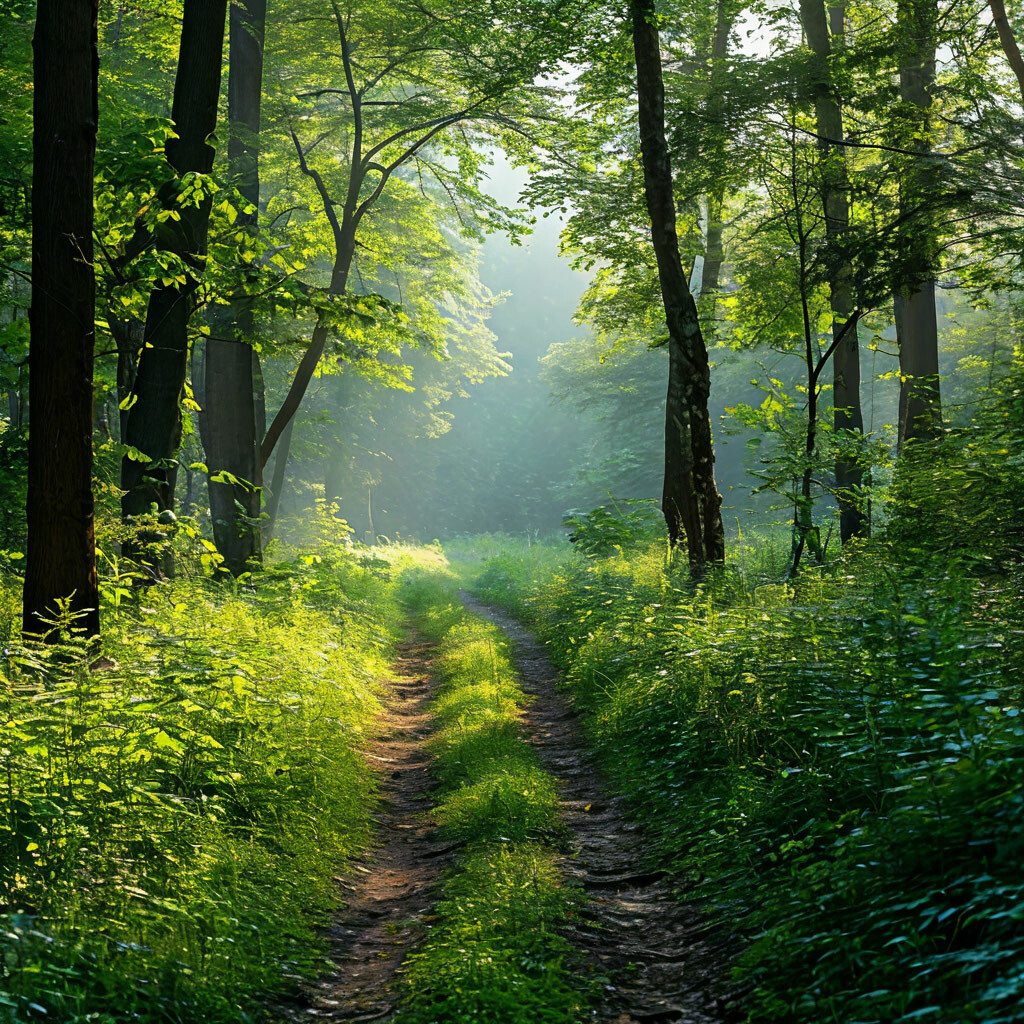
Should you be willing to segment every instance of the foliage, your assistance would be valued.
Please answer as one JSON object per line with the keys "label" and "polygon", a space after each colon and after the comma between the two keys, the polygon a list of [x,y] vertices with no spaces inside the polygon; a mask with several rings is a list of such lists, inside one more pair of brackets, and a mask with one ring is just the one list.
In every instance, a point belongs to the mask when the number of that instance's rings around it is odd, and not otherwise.
{"label": "foliage", "polygon": [[569,531],[568,538],[575,547],[584,554],[598,556],[610,554],[614,551],[623,552],[624,548],[633,546],[642,538],[650,538],[656,534],[660,526],[660,514],[656,504],[651,501],[635,501],[618,503],[613,501],[611,507],[602,505],[587,511],[572,509],[563,516],[562,526]]}
{"label": "foliage", "polygon": [[[0,1019],[15,1022],[40,1019],[222,1021],[248,1020],[270,992],[286,990],[319,967],[317,920],[338,901],[332,878],[367,839],[373,798],[357,751],[378,707],[374,677],[382,670],[397,622],[391,569],[340,549],[323,548],[314,556],[299,555],[269,566],[257,594],[243,582],[233,589],[190,573],[174,583],[135,592],[116,578],[106,580],[107,626],[101,654],[73,638],[73,623],[64,623],[65,643],[53,649],[21,645],[9,635],[0,695],[0,744],[5,778],[0,800],[0,853],[3,914]],[[4,575],[4,613],[18,580]]]}
{"label": "foliage", "polygon": [[[592,741],[658,843],[654,859],[691,881],[724,927],[737,932],[741,1007],[750,1021],[957,1021],[1001,1024],[1017,1018],[1022,997],[1024,878],[1020,866],[1024,733],[1021,723],[1021,565],[1020,460],[1024,452],[1017,385],[1011,378],[986,421],[920,451],[898,472],[884,536],[791,584],[783,579],[784,554],[767,547],[695,591],[657,545],[605,559],[575,559],[554,548],[525,550],[509,542],[478,571],[477,588],[485,597],[528,617],[562,667]],[[979,503],[978,484],[996,451],[1013,470]]]}

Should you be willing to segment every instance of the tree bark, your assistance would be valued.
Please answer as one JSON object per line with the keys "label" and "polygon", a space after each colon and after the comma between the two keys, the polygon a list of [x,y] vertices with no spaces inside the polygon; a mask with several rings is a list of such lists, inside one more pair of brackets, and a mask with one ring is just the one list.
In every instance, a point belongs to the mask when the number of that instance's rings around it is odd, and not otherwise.
{"label": "tree bark", "polygon": [[989,0],[989,6],[993,16],[993,20],[1004,52],[1017,80],[1023,102],[1024,100],[1024,60],[1011,27],[1008,21],[1003,0]]}
{"label": "tree bark", "polygon": [[99,633],[99,596],[95,556],[92,440],[95,277],[93,262],[93,175],[98,117],[97,0],[38,0],[34,40],[32,270],[29,370],[30,414],[27,508],[27,563],[23,597],[25,633],[46,633],[57,599],[70,598],[70,610],[81,616],[77,624],[89,637]]}
{"label": "tree bark", "polygon": [[897,15],[902,51],[899,71],[901,100],[915,111],[911,147],[919,152],[907,168],[901,190],[901,202],[907,215],[907,227],[902,238],[903,285],[896,296],[896,319],[901,375],[899,441],[933,438],[941,431],[942,423],[938,355],[938,336],[935,303],[935,233],[927,211],[938,183],[929,150],[930,116],[936,73],[936,25],[938,17],[935,0],[899,0]]}
{"label": "tree bark", "polygon": [[[328,325],[319,319],[313,330],[310,343],[300,361],[283,402],[266,433],[261,444],[261,463],[265,467],[284,431],[293,420],[323,354],[329,335]],[[354,228],[350,234],[346,224],[345,235],[337,249],[329,291],[330,296],[344,295],[355,250],[355,239]]]}
{"label": "tree bark", "polygon": [[[829,283],[833,338],[837,338],[854,309],[854,273],[849,259],[841,254],[841,245],[850,227],[849,186],[842,108],[829,63],[832,54],[829,21],[842,25],[844,17],[836,7],[827,12],[824,0],[800,0],[801,16],[808,44],[815,56],[814,95],[818,141],[822,167],[822,200],[827,241],[836,255],[832,257]],[[858,331],[852,330],[845,333],[833,356],[833,422],[836,430],[863,434],[860,361]],[[863,471],[859,461],[840,458],[835,467],[842,544],[867,532],[867,519],[856,492],[863,486]]]}
{"label": "tree bark", "polygon": [[[720,186],[706,197],[705,251],[698,305],[706,331],[714,332],[717,326],[715,321],[722,267],[724,258],[722,213],[724,206],[725,190]],[[722,122],[725,105],[721,79],[722,71],[721,66],[728,54],[729,41],[735,17],[734,5],[728,0],[718,0],[715,25],[711,49],[712,66],[707,107],[709,120],[722,133],[724,129]],[[718,156],[724,161],[724,153]]]}
{"label": "tree bark", "polygon": [[665,135],[664,88],[655,0],[631,0],[632,27],[637,76],[638,110],[646,199],[651,222],[651,232],[669,335],[669,377],[666,406],[665,471],[662,507],[672,545],[686,541],[692,574],[700,577],[710,562],[723,561],[725,548],[720,497],[714,479],[714,456],[709,415],[710,369],[697,311],[680,259],[670,157]]}
{"label": "tree bark", "polygon": [[[243,288],[213,318],[212,330],[205,347],[205,399],[206,429],[203,435],[209,473],[209,491],[214,540],[228,571],[237,576],[263,557],[260,525],[262,478],[261,442],[254,387],[254,321],[252,301]],[[231,175],[242,197],[254,208],[252,213],[240,213],[236,224],[253,233],[257,231],[259,195],[259,143],[266,0],[239,0],[230,10],[228,112],[230,127],[228,154]]]}
{"label": "tree bark", "polygon": [[[178,221],[168,221],[163,247],[181,258],[187,266],[185,282],[157,286],[150,297],[145,328],[145,343],[140,356],[125,426],[125,442],[145,455],[145,462],[126,456],[122,464],[122,514],[126,518],[142,515],[155,506],[158,511],[173,510],[177,455],[182,431],[180,400],[186,376],[188,353],[188,323],[205,258],[210,201],[206,199],[195,205],[181,206]],[[167,159],[180,178],[190,173],[210,174],[215,153],[208,140],[215,128],[221,76],[226,0],[185,0],[178,66],[175,83],[172,117],[178,137],[167,143]],[[138,557],[141,548],[131,543],[125,547],[128,554]]]}

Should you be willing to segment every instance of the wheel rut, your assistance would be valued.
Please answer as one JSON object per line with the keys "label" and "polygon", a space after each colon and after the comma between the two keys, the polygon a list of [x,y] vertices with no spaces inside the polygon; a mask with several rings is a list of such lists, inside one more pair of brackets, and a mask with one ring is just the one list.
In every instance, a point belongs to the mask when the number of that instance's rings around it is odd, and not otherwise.
{"label": "wheel rut", "polygon": [[558,688],[558,672],[542,647],[524,627],[509,616],[463,592],[462,599],[469,609],[500,627],[510,641],[512,658],[520,673],[524,690],[535,698],[524,715],[524,726],[547,771],[556,779],[564,822],[571,836],[571,849],[561,866],[566,875],[584,887],[588,905],[571,938],[606,980],[592,1020],[601,1024],[724,1024],[729,1020],[722,980],[727,974],[728,957],[721,939],[711,933],[701,909],[678,898],[671,881],[663,872],[652,871],[644,858],[645,838],[639,826],[628,819],[621,800],[610,790],[585,745],[578,722]]}
{"label": "wheel rut", "polygon": [[428,817],[436,789],[425,744],[433,725],[428,705],[434,689],[431,674],[433,646],[414,634],[398,648],[380,735],[366,755],[368,769],[378,776],[379,803],[374,843],[352,866],[349,876],[337,882],[346,893],[346,905],[329,927],[327,957],[334,967],[306,990],[302,1004],[287,1015],[288,1021],[311,1020],[338,1022],[388,1021],[395,1012],[399,997],[397,980],[406,956],[423,932],[423,923],[437,896],[436,887],[451,850],[439,835]]}

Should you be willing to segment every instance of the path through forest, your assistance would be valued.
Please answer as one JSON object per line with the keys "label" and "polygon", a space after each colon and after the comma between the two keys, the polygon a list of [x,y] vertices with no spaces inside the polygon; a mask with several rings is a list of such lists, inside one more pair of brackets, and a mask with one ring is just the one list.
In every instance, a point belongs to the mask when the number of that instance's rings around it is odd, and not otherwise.
{"label": "path through forest", "polygon": [[[515,620],[462,594],[469,609],[499,626],[508,637],[524,690],[535,698],[522,722],[546,769],[557,781],[562,817],[572,839],[560,865],[567,876],[586,890],[587,909],[568,936],[607,983],[590,1019],[598,1024],[722,1024],[727,1018],[722,997],[727,957],[711,940],[700,910],[675,896],[671,879],[644,866],[644,838],[638,826],[627,819],[620,800],[612,794],[583,744],[579,726],[557,688],[557,672],[540,645]],[[342,1022],[387,1021],[395,1011],[401,993],[396,982],[405,958],[423,932],[438,882],[451,850],[427,819],[434,789],[425,742],[430,735],[431,647],[418,637],[402,646],[382,738],[369,756],[382,777],[379,840],[348,883],[349,903],[330,930],[331,958],[338,971],[323,978],[309,994],[310,1004],[292,1019],[318,1019]]]}

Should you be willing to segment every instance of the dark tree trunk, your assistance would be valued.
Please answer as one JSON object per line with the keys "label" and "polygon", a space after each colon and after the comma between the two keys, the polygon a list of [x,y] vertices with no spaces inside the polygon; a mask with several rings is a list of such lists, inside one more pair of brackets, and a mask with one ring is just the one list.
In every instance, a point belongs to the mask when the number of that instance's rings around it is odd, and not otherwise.
{"label": "dark tree trunk", "polygon": [[[206,427],[203,437],[209,471],[210,508],[215,543],[228,571],[237,576],[262,558],[259,518],[261,511],[262,465],[259,449],[263,434],[258,423],[254,386],[253,314],[252,301],[243,287],[213,320],[212,331],[205,347],[205,401]],[[232,5],[230,13],[228,111],[230,126],[228,150],[230,172],[242,197],[253,206],[253,212],[240,214],[236,223],[254,234],[257,229],[259,196],[259,142],[266,0],[243,0]]]}
{"label": "dark tree trunk", "polygon": [[[829,64],[832,50],[828,17],[841,26],[844,19],[840,9],[834,7],[827,13],[824,0],[800,0],[801,16],[808,44],[815,55],[814,95],[818,140],[822,164],[822,199],[827,240],[833,250],[830,277],[830,300],[833,317],[833,339],[837,337],[854,310],[854,274],[849,259],[840,255],[842,242],[849,231],[850,220],[848,171],[846,160],[842,109]],[[858,331],[852,330],[845,333],[833,356],[833,385],[834,425],[836,430],[863,434],[860,361]],[[857,492],[863,485],[863,470],[858,460],[838,459],[835,469],[840,517],[840,536],[843,543],[867,532],[867,519]]]}
{"label": "dark tree trunk", "polygon": [[936,165],[929,154],[930,114],[936,74],[936,28],[938,16],[935,0],[900,0],[898,7],[898,30],[901,42],[900,87],[902,101],[917,111],[910,142],[921,154],[912,159],[903,178],[901,199],[907,223],[902,239],[903,284],[896,297],[896,318],[901,376],[899,441],[932,438],[940,432],[942,425],[935,298],[935,233],[928,210],[939,183],[936,179]]}
{"label": "dark tree trunk", "polygon": [[[188,323],[206,252],[206,239],[210,202],[180,207],[180,220],[167,222],[168,236],[162,240],[164,248],[183,259],[188,268],[185,283],[156,287],[150,298],[145,327],[145,340],[134,381],[131,407],[125,422],[125,442],[145,455],[145,461],[125,457],[122,466],[122,514],[127,518],[147,513],[154,504],[159,511],[173,509],[177,454],[182,432],[180,402],[188,361]],[[192,172],[207,174],[212,170],[214,151],[208,141],[215,128],[221,74],[226,0],[185,0],[178,67],[176,76],[172,116],[178,137],[167,142],[167,159],[180,178]],[[127,553],[138,557],[139,547],[127,544]]]}
{"label": "dark tree trunk", "polygon": [[899,399],[898,434],[900,444],[907,440],[933,438],[941,428],[941,401],[939,377],[937,326],[935,307],[935,280],[931,278],[902,293],[897,293],[894,300],[896,329],[900,360],[901,384]]}
{"label": "dark tree trunk", "polygon": [[665,136],[664,93],[659,34],[654,0],[631,0],[632,27],[636,60],[640,134],[647,205],[650,214],[652,237],[669,335],[669,378],[666,407],[665,474],[662,506],[672,545],[686,540],[692,574],[701,576],[708,563],[724,560],[724,531],[721,516],[721,500],[714,479],[714,457],[708,406],[711,370],[695,304],[682,266],[678,243],[671,163]]}
{"label": "dark tree trunk", "polygon": [[47,631],[43,618],[51,617],[57,599],[71,597],[71,609],[83,616],[78,623],[90,637],[99,631],[99,598],[95,554],[92,482],[93,376],[95,280],[93,265],[93,173],[97,126],[97,32],[98,0],[38,0],[34,41],[32,260],[31,329],[29,363],[30,415],[27,514],[28,539],[24,600],[24,628],[28,634]]}

